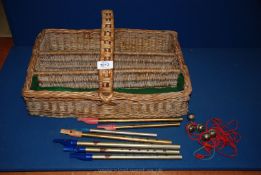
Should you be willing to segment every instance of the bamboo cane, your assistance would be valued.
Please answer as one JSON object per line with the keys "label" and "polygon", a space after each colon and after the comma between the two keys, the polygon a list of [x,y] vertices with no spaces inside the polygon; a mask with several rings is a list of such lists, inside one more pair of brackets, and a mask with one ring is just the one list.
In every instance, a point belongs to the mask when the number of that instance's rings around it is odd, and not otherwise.
{"label": "bamboo cane", "polygon": [[120,136],[105,134],[100,134],[88,133],[84,133],[80,131],[72,130],[62,129],[61,128],[60,133],[68,135],[75,137],[87,137],[102,138],[106,139],[121,140],[128,141],[139,142],[150,143],[167,144],[171,144],[172,142],[173,141],[167,140],[160,140],[156,139],[144,138],[134,137]]}

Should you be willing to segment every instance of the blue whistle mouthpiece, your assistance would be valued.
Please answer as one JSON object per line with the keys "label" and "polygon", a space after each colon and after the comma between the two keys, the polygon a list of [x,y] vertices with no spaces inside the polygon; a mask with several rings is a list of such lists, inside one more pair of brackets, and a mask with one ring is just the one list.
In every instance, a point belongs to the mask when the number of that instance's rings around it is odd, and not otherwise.
{"label": "blue whistle mouthpiece", "polygon": [[85,152],[85,147],[81,146],[77,146],[67,145],[65,146],[64,146],[63,150],[66,152],[72,152],[85,153],[86,151]]}
{"label": "blue whistle mouthpiece", "polygon": [[77,152],[77,147],[70,145],[66,145],[65,147],[64,145],[63,151],[68,152]]}
{"label": "blue whistle mouthpiece", "polygon": [[55,143],[59,143],[65,146],[76,146],[77,144],[77,140],[65,139],[54,139],[53,142]]}
{"label": "blue whistle mouthpiece", "polygon": [[92,155],[93,154],[83,153],[71,153],[70,156],[70,158],[77,158],[77,159],[89,161],[93,160]]}

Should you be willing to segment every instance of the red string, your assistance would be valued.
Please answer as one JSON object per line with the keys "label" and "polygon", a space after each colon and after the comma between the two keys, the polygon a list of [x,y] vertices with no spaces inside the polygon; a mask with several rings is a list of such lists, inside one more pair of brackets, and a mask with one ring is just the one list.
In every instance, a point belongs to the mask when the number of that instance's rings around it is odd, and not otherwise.
{"label": "red string", "polygon": [[[186,129],[186,131],[191,140],[197,141],[204,148],[205,154],[201,154],[197,153],[195,154],[195,158],[202,159],[206,157],[210,157],[213,150],[221,155],[225,157],[231,158],[235,157],[238,153],[237,145],[236,145],[239,141],[240,140],[240,136],[238,132],[237,131],[238,127],[238,123],[236,120],[232,120],[224,125],[220,118],[213,118],[209,120],[208,120],[205,125],[206,130],[205,131],[200,133],[195,131],[191,133],[187,124]],[[207,141],[202,140],[202,136],[207,133],[208,133],[210,129],[214,129],[215,133],[216,131],[216,136]],[[191,125],[195,127],[195,129],[198,124],[195,122],[191,122],[189,125]],[[227,149],[230,149],[230,152],[227,151]]]}
{"label": "red string", "polygon": [[198,153],[194,155],[196,156],[195,157],[199,159],[204,159],[206,157],[203,155]]}

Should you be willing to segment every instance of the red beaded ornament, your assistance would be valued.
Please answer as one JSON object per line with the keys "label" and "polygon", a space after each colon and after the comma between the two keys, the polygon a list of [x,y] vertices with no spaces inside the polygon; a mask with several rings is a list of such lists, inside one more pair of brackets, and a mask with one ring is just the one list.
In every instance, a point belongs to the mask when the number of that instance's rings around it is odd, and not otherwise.
{"label": "red beaded ornament", "polygon": [[[190,126],[198,127],[196,126],[199,125],[195,122],[191,122],[185,127],[187,133],[191,140],[197,141],[202,147],[197,150],[194,152],[194,156],[199,159],[201,159],[208,160],[213,158],[216,152],[226,157],[232,158],[236,156],[238,152],[237,145],[236,145],[239,141],[240,140],[240,136],[238,132],[237,131],[238,127],[238,123],[236,120],[232,120],[228,123],[224,124],[220,118],[213,118],[209,120],[208,120],[205,125],[205,131],[198,133],[200,132],[191,132],[191,130],[189,130]],[[203,152],[204,153],[200,153],[198,152]],[[226,149],[230,149],[229,151]]]}

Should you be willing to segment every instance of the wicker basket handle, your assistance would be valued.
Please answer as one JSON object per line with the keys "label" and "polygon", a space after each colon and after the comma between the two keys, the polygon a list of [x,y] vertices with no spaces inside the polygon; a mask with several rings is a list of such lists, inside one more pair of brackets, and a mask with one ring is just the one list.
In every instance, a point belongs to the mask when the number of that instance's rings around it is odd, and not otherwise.
{"label": "wicker basket handle", "polygon": [[[100,56],[100,62],[104,63],[106,63],[102,61],[109,61],[111,64],[113,60],[114,46],[114,24],[113,11],[111,10],[103,10],[102,13],[102,24],[101,35]],[[113,95],[113,68],[105,69],[107,68],[103,69],[99,69],[99,95],[103,102],[108,103],[111,99]]]}

